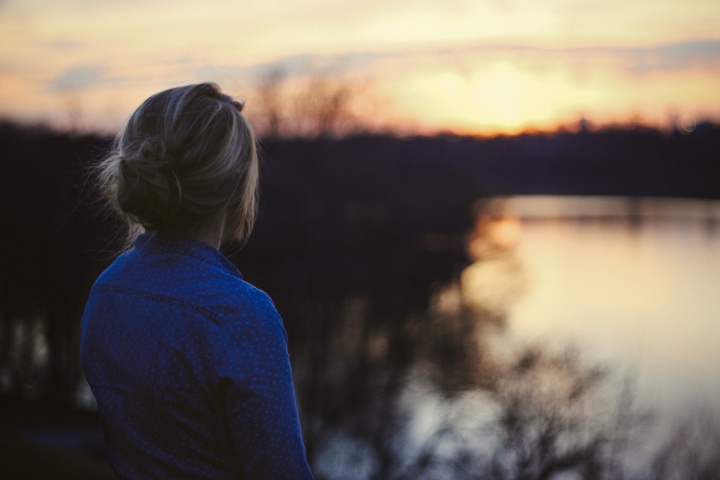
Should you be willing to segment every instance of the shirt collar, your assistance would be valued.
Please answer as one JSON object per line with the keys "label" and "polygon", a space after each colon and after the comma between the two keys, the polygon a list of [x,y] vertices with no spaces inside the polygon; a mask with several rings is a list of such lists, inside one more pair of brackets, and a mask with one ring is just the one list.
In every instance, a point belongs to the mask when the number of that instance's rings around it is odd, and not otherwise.
{"label": "shirt collar", "polygon": [[242,275],[235,265],[231,262],[215,247],[195,237],[189,235],[175,234],[169,234],[153,232],[146,232],[137,237],[134,244],[134,248],[140,251],[150,251],[171,253],[189,256],[200,260],[215,266],[221,267],[231,274],[242,279]]}

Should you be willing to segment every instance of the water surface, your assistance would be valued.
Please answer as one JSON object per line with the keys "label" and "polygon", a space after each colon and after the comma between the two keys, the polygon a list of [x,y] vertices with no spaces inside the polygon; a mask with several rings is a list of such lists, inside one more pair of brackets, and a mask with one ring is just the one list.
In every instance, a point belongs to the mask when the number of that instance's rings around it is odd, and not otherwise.
{"label": "water surface", "polygon": [[523,291],[509,309],[508,335],[516,339],[575,344],[593,358],[636,373],[639,399],[670,410],[698,402],[720,405],[720,375],[716,370],[720,362],[720,202],[689,200],[556,197],[514,197],[503,202],[502,209],[506,219],[511,219],[514,256],[522,267]]}

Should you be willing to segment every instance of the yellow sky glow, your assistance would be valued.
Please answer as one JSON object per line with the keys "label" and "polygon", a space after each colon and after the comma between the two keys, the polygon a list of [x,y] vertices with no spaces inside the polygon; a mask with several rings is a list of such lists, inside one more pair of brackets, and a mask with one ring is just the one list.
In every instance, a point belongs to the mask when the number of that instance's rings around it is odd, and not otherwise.
{"label": "yellow sky glow", "polygon": [[[433,131],[450,130],[462,133],[514,133],[527,128],[552,128],[584,116],[596,122],[622,122],[634,117],[663,126],[671,115],[687,113],[716,121],[720,116],[720,5],[716,0],[639,0],[632,2],[613,0],[549,0],[541,3],[530,0],[428,0],[368,1],[328,0],[248,2],[244,0],[117,2],[102,0],[5,0],[0,5],[0,116],[29,121],[47,121],[64,127],[71,121],[77,127],[112,131],[148,95],[173,85],[215,80],[231,93],[247,97],[252,106],[252,86],[273,65],[284,67],[290,74],[305,75],[316,71],[369,85],[376,98],[382,98],[385,125],[403,130]],[[374,106],[358,113],[367,118],[378,117],[377,102],[365,102]]]}

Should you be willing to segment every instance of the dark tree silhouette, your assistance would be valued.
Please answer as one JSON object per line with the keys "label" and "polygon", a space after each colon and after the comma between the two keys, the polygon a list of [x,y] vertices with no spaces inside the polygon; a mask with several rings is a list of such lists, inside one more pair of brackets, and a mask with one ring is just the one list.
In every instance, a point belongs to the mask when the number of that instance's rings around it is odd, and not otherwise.
{"label": "dark tree silhouette", "polygon": [[31,397],[52,397],[63,403],[72,398],[79,379],[78,344],[79,333],[78,328],[86,293],[101,267],[99,259],[88,255],[96,241],[99,229],[108,223],[94,221],[88,205],[77,202],[85,180],[85,169],[89,158],[107,141],[93,136],[75,137],[54,134],[42,128],[22,129],[4,123],[0,127],[0,143],[3,175],[0,179],[0,213],[4,224],[0,237],[3,253],[0,266],[0,318],[2,322],[2,349],[0,355],[8,388]]}
{"label": "dark tree silhouette", "polygon": [[314,71],[304,75],[291,75],[290,72],[280,67],[274,67],[266,72],[257,82],[252,100],[248,105],[247,111],[251,121],[260,137],[272,140],[283,138],[297,138],[314,139],[344,136],[363,129],[362,123],[353,108],[354,103],[362,100],[363,93],[359,85]]}
{"label": "dark tree silhouette", "polygon": [[701,406],[690,410],[678,423],[656,453],[650,470],[653,478],[659,480],[710,480],[720,478],[720,419],[717,413],[706,406]]}
{"label": "dark tree silhouette", "polygon": [[[483,240],[477,221],[476,201],[487,194],[568,193],[720,197],[720,127],[702,124],[690,135],[621,130],[481,139],[452,137],[406,138],[372,135],[336,138],[265,140],[261,210],[256,230],[248,245],[233,257],[246,278],[273,296],[288,330],[307,448],[319,477],[394,479],[427,478],[545,478],[564,469],[587,478],[604,478],[614,471],[613,455],[628,433],[613,422],[623,415],[633,420],[631,407],[612,409],[618,403],[600,402],[606,381],[600,372],[576,358],[531,349],[505,360],[491,355],[483,342],[485,329],[502,327],[504,309],[481,304],[442,306],[441,292],[449,293],[473,258],[481,263],[501,260],[512,266],[512,256]],[[80,316],[92,281],[111,259],[112,248],[102,249],[117,232],[118,223],[98,215],[86,177],[87,169],[108,145],[110,139],[76,136],[0,123],[0,213],[5,228],[0,229],[0,374],[4,393],[27,398],[45,398],[60,406],[69,404],[80,380],[77,347]],[[431,425],[418,437],[416,390],[439,405]],[[498,414],[490,423],[469,422],[463,405],[478,396]],[[589,405],[611,408],[603,426]],[[345,94],[338,91],[328,96],[331,114]],[[469,237],[479,240],[471,256],[466,248]],[[283,135],[283,121],[270,118],[275,130]],[[496,448],[476,448],[481,441]]]}

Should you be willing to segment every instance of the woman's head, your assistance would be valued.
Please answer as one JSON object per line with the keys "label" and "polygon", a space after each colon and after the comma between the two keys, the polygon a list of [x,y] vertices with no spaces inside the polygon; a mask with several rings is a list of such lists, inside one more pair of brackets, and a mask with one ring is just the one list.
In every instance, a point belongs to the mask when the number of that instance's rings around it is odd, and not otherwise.
{"label": "woman's head", "polygon": [[113,151],[100,165],[100,181],[106,196],[113,208],[125,218],[134,232],[140,231],[140,227],[157,232],[195,234],[201,231],[221,215],[225,215],[225,238],[244,242],[252,230],[257,208],[258,159],[254,136],[242,113],[243,104],[222,93],[216,84],[205,83],[166,90],[151,96],[137,108],[115,140]]}

